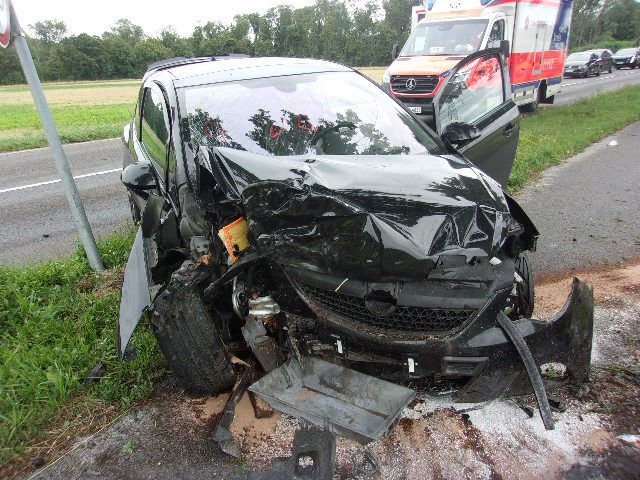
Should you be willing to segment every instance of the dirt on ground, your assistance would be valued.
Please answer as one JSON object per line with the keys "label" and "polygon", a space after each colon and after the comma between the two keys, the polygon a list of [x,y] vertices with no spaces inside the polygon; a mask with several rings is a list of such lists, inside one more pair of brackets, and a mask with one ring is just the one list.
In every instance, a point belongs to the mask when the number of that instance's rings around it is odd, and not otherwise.
{"label": "dirt on ground", "polygon": [[[500,399],[483,404],[456,404],[450,392],[422,393],[403,412],[397,426],[390,435],[365,446],[343,439],[337,441],[335,479],[538,479],[576,479],[581,478],[640,479],[640,404],[640,265],[579,273],[579,277],[594,286],[596,306],[596,325],[591,382],[578,386],[564,386],[554,393],[567,409],[554,412],[555,430],[545,431],[533,397]],[[8,477],[65,479],[70,478],[158,479],[189,478],[246,478],[246,472],[268,469],[275,458],[290,456],[294,432],[299,426],[297,419],[275,412],[270,418],[256,419],[248,396],[241,400],[231,429],[241,458],[225,455],[211,437],[229,394],[194,399],[184,395],[170,374],[147,401],[101,432],[70,439],[62,449],[53,449],[45,460],[28,451],[15,463]],[[545,279],[536,285],[536,316],[547,319],[564,304],[571,287],[571,275]],[[49,463],[44,469],[36,470],[39,462]]]}

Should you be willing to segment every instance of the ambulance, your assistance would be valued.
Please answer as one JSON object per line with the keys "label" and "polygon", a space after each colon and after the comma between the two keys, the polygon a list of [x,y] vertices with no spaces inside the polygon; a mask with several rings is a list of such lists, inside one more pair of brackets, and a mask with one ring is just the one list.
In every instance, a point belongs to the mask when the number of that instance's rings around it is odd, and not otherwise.
{"label": "ambulance", "polygon": [[572,11],[573,0],[430,0],[412,10],[412,25],[415,25],[404,47],[398,52],[398,46],[394,45],[392,56],[394,61],[384,74],[383,87],[395,96],[419,117],[430,117],[433,113],[433,99],[451,69],[466,56],[488,48],[502,48],[507,58],[513,100],[522,110],[535,111],[539,103],[553,103],[554,96],[560,89],[568,42]]}

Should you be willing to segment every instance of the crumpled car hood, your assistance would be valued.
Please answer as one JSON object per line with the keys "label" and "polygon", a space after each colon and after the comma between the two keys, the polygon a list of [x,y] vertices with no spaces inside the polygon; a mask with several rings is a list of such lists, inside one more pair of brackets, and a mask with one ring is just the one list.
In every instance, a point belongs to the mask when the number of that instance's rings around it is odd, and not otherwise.
{"label": "crumpled car hood", "polygon": [[228,198],[242,205],[248,221],[252,243],[262,255],[277,263],[322,272],[369,279],[390,278],[424,278],[442,254],[463,255],[468,258],[493,256],[506,237],[510,214],[502,190],[497,183],[464,160],[453,156],[414,155],[382,156],[308,156],[271,157],[225,148],[207,150],[202,148],[199,155],[199,163],[212,173]]}

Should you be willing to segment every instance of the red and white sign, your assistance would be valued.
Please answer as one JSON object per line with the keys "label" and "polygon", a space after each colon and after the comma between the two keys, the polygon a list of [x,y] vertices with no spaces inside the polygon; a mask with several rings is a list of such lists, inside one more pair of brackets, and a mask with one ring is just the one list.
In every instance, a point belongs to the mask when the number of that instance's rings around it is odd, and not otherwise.
{"label": "red and white sign", "polygon": [[10,14],[10,10],[9,5],[10,0],[0,0],[0,46],[5,48],[9,46],[11,39]]}

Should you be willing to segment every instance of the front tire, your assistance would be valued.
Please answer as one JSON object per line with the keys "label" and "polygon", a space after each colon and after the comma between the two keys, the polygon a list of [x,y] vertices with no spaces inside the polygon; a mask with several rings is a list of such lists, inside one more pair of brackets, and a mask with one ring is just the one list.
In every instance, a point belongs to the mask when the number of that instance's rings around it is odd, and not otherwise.
{"label": "front tire", "polygon": [[516,294],[517,298],[516,311],[518,317],[530,318],[534,310],[534,280],[533,271],[530,266],[527,254],[523,253],[516,259],[516,273],[521,277],[522,281],[516,284]]}
{"label": "front tire", "polygon": [[228,389],[234,384],[236,376],[225,346],[214,320],[207,310],[197,289],[185,287],[178,282],[174,285],[174,276],[181,273],[175,272],[167,289],[157,297],[152,314],[152,330],[169,365],[186,391],[193,395],[203,395],[215,393]]}

